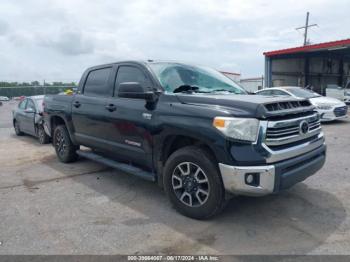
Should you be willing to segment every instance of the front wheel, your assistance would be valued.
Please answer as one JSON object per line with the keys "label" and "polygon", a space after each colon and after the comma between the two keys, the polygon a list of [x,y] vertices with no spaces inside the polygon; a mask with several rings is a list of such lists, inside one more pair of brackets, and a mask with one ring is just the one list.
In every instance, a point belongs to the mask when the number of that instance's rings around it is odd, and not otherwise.
{"label": "front wheel", "polygon": [[55,128],[53,138],[53,144],[55,148],[56,154],[61,162],[67,163],[76,161],[78,157],[76,150],[79,148],[73,144],[71,140],[68,132],[65,126],[64,125],[60,125]]}
{"label": "front wheel", "polygon": [[216,161],[205,151],[200,148],[193,146],[189,146],[180,149],[173,153],[166,162],[164,170],[164,188],[169,198],[176,210],[189,217],[197,219],[206,219],[215,215],[221,211],[224,206],[225,200],[225,196],[223,184],[218,170]]}

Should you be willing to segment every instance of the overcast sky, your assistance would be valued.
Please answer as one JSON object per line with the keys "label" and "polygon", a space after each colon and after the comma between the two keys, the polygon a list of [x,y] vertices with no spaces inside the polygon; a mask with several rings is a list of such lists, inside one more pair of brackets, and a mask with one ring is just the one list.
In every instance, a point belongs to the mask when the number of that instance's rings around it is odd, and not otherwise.
{"label": "overcast sky", "polygon": [[85,1],[81,0],[30,0],[26,1],[0,0],[0,80],[15,81],[30,81],[35,80],[44,81],[78,81],[83,70],[88,66],[126,59],[154,59],[186,61],[210,66],[222,70],[241,73],[243,77],[262,76],[264,68],[263,52],[278,49],[300,45],[303,41],[302,32],[296,32],[295,27],[304,25],[306,10],[311,12],[310,23],[318,23],[319,27],[310,29],[310,42],[319,42],[350,38],[350,0],[320,0],[286,1],[276,0],[254,1],[188,0],[160,1],[142,0],[138,1],[128,0]]}

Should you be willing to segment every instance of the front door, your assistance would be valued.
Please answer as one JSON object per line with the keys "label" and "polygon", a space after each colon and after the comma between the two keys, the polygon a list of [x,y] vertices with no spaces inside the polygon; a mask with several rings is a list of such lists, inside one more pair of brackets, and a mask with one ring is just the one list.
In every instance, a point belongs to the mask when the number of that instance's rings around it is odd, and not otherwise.
{"label": "front door", "polygon": [[144,99],[128,98],[124,98],[118,97],[118,88],[121,83],[130,82],[139,82],[144,89],[152,87],[151,79],[146,71],[141,67],[129,64],[122,64],[118,66],[114,87],[115,86],[114,96],[108,100],[108,104],[116,107],[116,110],[108,113],[108,123],[109,125],[105,132],[106,138],[105,138],[109,143],[109,150],[115,152],[117,156],[125,160],[142,166],[152,168],[152,138],[151,134],[152,122],[152,110],[146,109],[146,102]]}
{"label": "front door", "polygon": [[27,133],[33,135],[35,135],[35,120],[36,108],[34,103],[32,99],[28,98],[27,101],[26,107],[24,111],[24,114],[22,115],[23,119],[21,124],[21,128]]}

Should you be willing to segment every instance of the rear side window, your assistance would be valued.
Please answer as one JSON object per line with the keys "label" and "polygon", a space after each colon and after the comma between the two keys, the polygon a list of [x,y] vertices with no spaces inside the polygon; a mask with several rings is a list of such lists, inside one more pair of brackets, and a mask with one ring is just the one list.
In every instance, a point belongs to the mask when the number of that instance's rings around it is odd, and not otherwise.
{"label": "rear side window", "polygon": [[103,96],[101,97],[111,96],[111,91],[108,85],[108,79],[111,72],[111,68],[104,68],[102,69],[98,69],[90,72],[88,75],[84,88],[84,95],[91,96]]}
{"label": "rear side window", "polygon": [[27,99],[25,99],[19,103],[18,108],[23,109],[25,109],[27,101]]}
{"label": "rear side window", "polygon": [[119,86],[120,83],[129,82],[136,82],[140,83],[143,88],[151,87],[150,86],[149,82],[146,76],[139,68],[131,66],[120,66],[118,70],[115,85],[115,89],[118,90]]}

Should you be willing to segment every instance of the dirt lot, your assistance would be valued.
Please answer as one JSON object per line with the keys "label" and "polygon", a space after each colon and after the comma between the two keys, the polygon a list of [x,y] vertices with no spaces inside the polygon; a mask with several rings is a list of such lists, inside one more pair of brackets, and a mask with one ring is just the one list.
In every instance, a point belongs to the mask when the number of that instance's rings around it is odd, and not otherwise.
{"label": "dirt lot", "polygon": [[314,176],[286,191],[279,194],[260,198],[241,197],[233,199],[223,213],[210,221],[195,221],[177,214],[171,207],[162,191],[154,184],[83,159],[73,164],[62,164],[57,160],[51,145],[41,145],[33,138],[28,136],[16,137],[11,124],[11,110],[15,104],[11,101],[0,108],[0,254],[190,254],[350,254],[350,220],[348,216],[350,209],[350,120],[324,125],[328,148],[327,161],[325,167]]}

